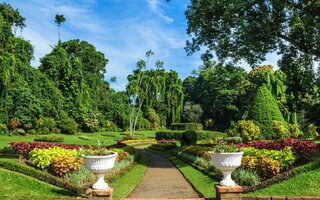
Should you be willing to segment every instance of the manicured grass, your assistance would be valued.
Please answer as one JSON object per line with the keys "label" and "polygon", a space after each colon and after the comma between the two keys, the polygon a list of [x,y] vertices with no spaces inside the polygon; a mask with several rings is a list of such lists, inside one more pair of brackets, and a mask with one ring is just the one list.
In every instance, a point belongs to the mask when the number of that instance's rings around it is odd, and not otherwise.
{"label": "manicured grass", "polygon": [[[62,143],[69,144],[90,145],[96,145],[98,144],[98,140],[105,145],[111,145],[116,143],[116,140],[121,140],[124,136],[122,132],[97,132],[95,133],[80,133],[76,135],[71,135],[59,134],[59,136],[63,136],[64,138],[64,142]],[[11,136],[5,136],[1,135],[0,138],[0,149],[2,149],[7,146],[10,142],[23,141],[29,142],[33,141],[36,136],[37,135],[21,136],[17,135]],[[139,131],[137,132],[138,134],[134,136],[139,139],[144,138],[150,137],[154,137],[155,135],[155,131]],[[84,140],[79,138],[79,136],[86,136],[90,138],[90,140]],[[105,134],[109,136],[104,136],[101,134]],[[57,135],[55,134],[47,134],[50,135]]]}
{"label": "manicured grass", "polygon": [[42,182],[38,180],[19,173],[10,171],[0,168],[0,198],[56,198],[69,197],[73,197],[73,194],[68,191],[52,185]]}
{"label": "manicured grass", "polygon": [[270,187],[247,194],[247,196],[320,196],[320,167],[319,169],[301,174],[298,175],[290,179],[277,184],[271,185]]}
{"label": "manicured grass", "polygon": [[147,169],[148,164],[148,160],[146,155],[144,154],[140,154],[140,157],[138,162],[131,170],[111,184],[110,184],[114,189],[113,194],[112,196],[113,200],[123,199],[128,196],[142,179]]}
{"label": "manicured grass", "polygon": [[197,170],[185,162],[173,156],[167,156],[167,157],[179,170],[188,181],[188,182],[192,184],[195,189],[204,197],[207,198],[215,198],[216,196],[215,190],[213,185],[219,183],[201,172]]}

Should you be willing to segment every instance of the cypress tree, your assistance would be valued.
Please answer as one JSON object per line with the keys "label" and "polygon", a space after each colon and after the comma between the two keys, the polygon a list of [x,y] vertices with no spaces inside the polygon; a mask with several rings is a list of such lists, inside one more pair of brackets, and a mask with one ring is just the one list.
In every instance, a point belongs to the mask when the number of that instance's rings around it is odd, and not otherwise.
{"label": "cypress tree", "polygon": [[255,123],[260,127],[261,131],[261,136],[267,139],[271,139],[273,134],[272,125],[272,121],[277,121],[282,122],[286,124],[283,116],[274,98],[268,89],[267,86],[263,85],[258,88],[258,89],[253,99],[249,113],[248,118],[254,120]]}

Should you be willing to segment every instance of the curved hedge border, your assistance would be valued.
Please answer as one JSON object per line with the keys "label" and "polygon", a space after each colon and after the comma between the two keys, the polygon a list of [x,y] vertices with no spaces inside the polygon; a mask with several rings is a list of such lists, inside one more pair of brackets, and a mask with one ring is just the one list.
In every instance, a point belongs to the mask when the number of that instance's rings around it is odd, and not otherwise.
{"label": "curved hedge border", "polygon": [[0,167],[1,167],[8,170],[18,172],[37,179],[51,184],[59,187],[64,188],[78,195],[83,196],[84,196],[85,192],[87,188],[81,188],[66,182],[46,172],[41,171],[27,165],[19,163],[16,161],[8,159],[0,159]]}

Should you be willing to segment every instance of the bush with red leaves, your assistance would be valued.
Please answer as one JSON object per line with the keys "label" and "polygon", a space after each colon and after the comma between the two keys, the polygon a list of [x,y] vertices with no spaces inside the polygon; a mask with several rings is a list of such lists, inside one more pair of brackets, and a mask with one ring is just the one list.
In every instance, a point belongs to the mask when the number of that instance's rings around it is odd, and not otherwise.
{"label": "bush with red leaves", "polygon": [[20,154],[26,155],[31,151],[36,148],[43,149],[47,149],[53,147],[59,147],[67,149],[79,149],[81,148],[86,149],[91,148],[95,148],[97,147],[92,147],[88,145],[78,145],[60,144],[56,143],[40,142],[28,142],[30,143],[22,142],[14,142],[10,143],[11,148],[15,153]]}
{"label": "bush with red leaves", "polygon": [[280,150],[284,149],[287,145],[288,146],[292,147],[292,150],[295,155],[301,160],[306,161],[310,161],[314,157],[318,155],[319,149],[319,145],[311,141],[307,141],[295,139],[288,138],[280,141],[256,141],[251,144],[237,144],[238,149],[239,148],[248,147],[253,147],[259,149]]}

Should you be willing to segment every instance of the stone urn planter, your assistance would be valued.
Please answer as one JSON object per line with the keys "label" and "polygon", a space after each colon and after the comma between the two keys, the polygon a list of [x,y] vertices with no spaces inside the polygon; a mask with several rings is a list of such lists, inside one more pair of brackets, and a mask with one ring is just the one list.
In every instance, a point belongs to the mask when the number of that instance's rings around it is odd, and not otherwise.
{"label": "stone urn planter", "polygon": [[243,153],[244,152],[224,153],[217,153],[208,151],[209,155],[210,155],[213,166],[220,170],[222,172],[224,176],[221,182],[220,183],[221,186],[234,186],[236,185],[234,181],[233,181],[231,177],[231,173],[238,167],[241,165],[241,161]]}
{"label": "stone urn planter", "polygon": [[96,177],[96,181],[93,185],[92,188],[98,190],[103,190],[108,189],[108,185],[104,180],[105,173],[110,169],[114,167],[114,164],[118,153],[114,152],[110,152],[109,155],[97,156],[90,156],[82,155],[82,156],[84,160],[85,167],[90,171],[94,173]]}

